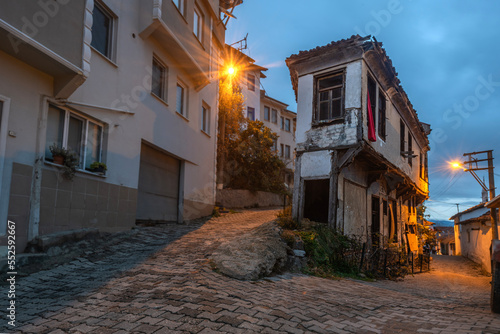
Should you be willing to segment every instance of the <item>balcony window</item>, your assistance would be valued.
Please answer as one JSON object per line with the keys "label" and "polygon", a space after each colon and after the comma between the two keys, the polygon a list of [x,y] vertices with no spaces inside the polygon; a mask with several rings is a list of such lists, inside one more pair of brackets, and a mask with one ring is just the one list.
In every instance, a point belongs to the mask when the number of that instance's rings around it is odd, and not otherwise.
{"label": "balcony window", "polygon": [[193,32],[199,41],[202,42],[203,28],[203,16],[201,12],[197,6],[195,6],[194,13],[193,28]]}
{"label": "balcony window", "polygon": [[255,108],[251,107],[247,107],[247,118],[252,121],[255,121]]}
{"label": "balcony window", "polygon": [[271,116],[271,122],[275,124],[277,124],[277,111],[276,109],[272,109]]}
{"label": "balcony window", "polygon": [[266,106],[264,106],[264,120],[266,121],[270,121],[270,108]]}
{"label": "balcony window", "polygon": [[286,118],[285,121],[285,131],[290,132],[290,119]]}
{"label": "balcony window", "polygon": [[51,105],[48,110],[45,152],[45,161],[53,162],[53,157],[49,147],[55,145],[73,151],[77,156],[79,160],[78,168],[90,170],[90,165],[94,162],[102,162],[103,125],[98,123],[79,114],[76,114],[65,109],[55,107]]}
{"label": "balcony window", "polygon": [[210,134],[210,108],[204,104],[202,107],[201,114],[201,130],[207,134]]}
{"label": "balcony window", "polygon": [[176,112],[183,116],[187,118],[188,117],[186,107],[186,89],[183,84],[179,83],[177,83],[176,90]]}
{"label": "balcony window", "polygon": [[184,15],[184,0],[172,0],[175,5],[181,14]]}

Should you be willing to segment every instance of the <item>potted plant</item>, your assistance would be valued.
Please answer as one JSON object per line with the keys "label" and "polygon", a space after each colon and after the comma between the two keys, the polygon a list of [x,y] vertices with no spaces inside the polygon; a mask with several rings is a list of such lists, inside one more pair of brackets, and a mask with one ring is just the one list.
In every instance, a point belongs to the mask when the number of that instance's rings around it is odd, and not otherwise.
{"label": "potted plant", "polygon": [[64,158],[63,171],[63,175],[66,179],[71,180],[72,180],[75,174],[77,166],[78,168],[80,161],[80,160],[77,154],[71,150],[67,150]]}
{"label": "potted plant", "polygon": [[59,146],[55,143],[53,145],[49,146],[49,150],[51,151],[53,160],[53,163],[60,165],[63,165],[64,163],[65,156],[67,155],[67,150]]}
{"label": "potted plant", "polygon": [[94,161],[90,166],[90,170],[95,173],[104,174],[107,169],[107,165],[105,163],[101,162]]}
{"label": "potted plant", "polygon": [[80,163],[79,158],[77,154],[71,150],[69,150],[59,146],[55,143],[53,145],[49,146],[49,148],[52,154],[54,163],[62,166],[63,171],[63,175],[67,180],[72,180],[75,174],[76,170]]}

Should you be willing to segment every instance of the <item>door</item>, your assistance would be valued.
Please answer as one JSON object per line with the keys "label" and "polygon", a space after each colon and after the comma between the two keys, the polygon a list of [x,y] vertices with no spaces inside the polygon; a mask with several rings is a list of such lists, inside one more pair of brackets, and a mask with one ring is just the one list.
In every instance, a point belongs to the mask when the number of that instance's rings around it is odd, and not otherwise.
{"label": "door", "polygon": [[180,166],[181,161],[150,146],[142,144],[141,149],[137,207],[137,215],[136,219],[139,221],[153,221],[176,222],[178,215]]}
{"label": "door", "polygon": [[379,246],[380,242],[380,201],[378,197],[372,197],[372,213],[371,236],[371,240],[372,246],[377,247]]}

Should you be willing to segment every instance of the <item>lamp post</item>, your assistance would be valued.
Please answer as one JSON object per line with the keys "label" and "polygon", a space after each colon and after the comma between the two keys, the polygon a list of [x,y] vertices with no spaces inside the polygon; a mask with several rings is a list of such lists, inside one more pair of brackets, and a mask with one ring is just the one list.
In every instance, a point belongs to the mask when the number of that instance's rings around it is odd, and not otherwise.
{"label": "lamp post", "polygon": [[[467,157],[467,161],[462,163],[458,162],[452,162],[451,164],[453,169],[463,169],[463,171],[468,172],[474,177],[485,191],[489,191],[490,201],[495,197],[495,193],[493,157],[492,150],[478,152],[464,153],[463,157]],[[500,313],[500,262],[497,262],[496,245],[498,242],[498,224],[497,209],[491,206],[490,211],[492,227],[492,245],[490,249],[492,278],[491,287],[491,310],[495,313]],[[475,172],[481,170],[488,170],[488,186],[479,178]],[[473,158],[479,154],[486,154],[486,158],[481,159]],[[479,163],[487,161],[487,167],[481,167]]]}

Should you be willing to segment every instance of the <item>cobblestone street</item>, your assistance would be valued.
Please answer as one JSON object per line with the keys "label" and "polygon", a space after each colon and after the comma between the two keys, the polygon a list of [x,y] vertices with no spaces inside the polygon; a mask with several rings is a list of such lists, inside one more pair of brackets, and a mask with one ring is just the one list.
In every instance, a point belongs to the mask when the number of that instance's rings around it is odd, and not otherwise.
{"label": "cobblestone street", "polygon": [[90,254],[67,264],[19,278],[16,284],[16,301],[17,327],[13,330],[2,323],[6,332],[46,333],[310,333],[500,333],[500,317],[489,312],[489,278],[471,269],[467,262],[459,258],[436,257],[433,263],[434,271],[409,277],[402,282],[365,282],[349,280],[329,280],[297,274],[289,274],[253,282],[239,281],[222,276],[211,269],[208,259],[213,250],[222,242],[274,218],[277,210],[251,210],[189,225],[167,225],[160,227],[146,227],[138,229],[121,243],[107,247],[105,256],[94,257]]}

